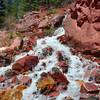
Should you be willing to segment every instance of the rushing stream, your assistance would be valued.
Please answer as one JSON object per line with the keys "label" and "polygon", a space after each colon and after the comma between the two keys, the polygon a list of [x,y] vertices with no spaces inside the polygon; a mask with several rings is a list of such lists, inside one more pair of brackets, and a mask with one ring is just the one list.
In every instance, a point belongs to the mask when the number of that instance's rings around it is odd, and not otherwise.
{"label": "rushing stream", "polygon": [[[16,55],[15,60],[16,61],[21,58],[27,55],[35,55],[39,57],[40,58],[39,62],[35,68],[32,72],[28,73],[28,76],[32,78],[32,82],[30,86],[27,89],[23,90],[23,95],[22,100],[54,100],[54,99],[47,96],[45,96],[39,93],[39,91],[37,89],[36,84],[40,77],[41,73],[46,72],[47,72],[51,71],[53,67],[56,67],[60,69],[61,72],[63,70],[57,65],[58,61],[57,56],[57,51],[61,51],[63,55],[63,57],[67,59],[68,61],[68,72],[64,74],[68,80],[69,82],[68,87],[65,91],[61,91],[60,94],[55,100],[64,100],[65,97],[68,96],[72,97],[75,100],[79,100],[80,96],[80,87],[76,80],[81,80],[88,81],[88,79],[84,77],[85,71],[86,69],[83,68],[84,64],[85,65],[92,67],[90,66],[96,66],[96,63],[94,62],[92,62],[83,58],[84,60],[85,61],[80,60],[81,56],[79,57],[75,55],[72,54],[69,47],[65,45],[61,44],[57,38],[60,36],[65,34],[65,30],[61,27],[59,29],[55,31],[54,36],[50,37],[47,37],[40,39],[37,40],[37,44],[34,48],[33,46],[33,50],[28,52],[29,53],[23,53],[19,55]],[[51,47],[53,50],[52,54],[45,57],[43,57],[43,49],[47,47]],[[12,65],[7,66],[9,67],[4,67],[0,68],[0,75],[4,74],[6,70],[11,69],[12,67]],[[45,63],[46,65],[46,67],[42,66],[42,63]],[[36,92],[36,95],[31,94],[34,92]],[[34,75],[37,74],[37,76]]]}

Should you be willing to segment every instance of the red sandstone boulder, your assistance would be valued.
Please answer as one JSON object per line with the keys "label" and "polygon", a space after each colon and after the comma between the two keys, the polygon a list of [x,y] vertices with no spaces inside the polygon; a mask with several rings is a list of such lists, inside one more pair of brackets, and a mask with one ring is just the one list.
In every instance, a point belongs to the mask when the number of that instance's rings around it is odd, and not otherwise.
{"label": "red sandstone boulder", "polygon": [[17,63],[13,64],[12,69],[19,72],[19,73],[29,71],[27,70],[32,70],[37,64],[39,61],[37,56],[26,56],[22,58],[15,62]]}
{"label": "red sandstone boulder", "polygon": [[[100,5],[99,0],[76,0],[75,6],[71,9],[71,13],[63,24],[64,24],[64,27],[66,31],[66,41],[68,41],[64,43],[68,44],[69,42],[73,47],[79,50],[79,51],[84,53],[85,54],[84,52],[86,52],[86,55],[91,55],[95,57],[99,57],[100,53],[100,24],[99,26],[100,20]],[[62,40],[63,42],[63,39],[59,39]],[[87,52],[88,51],[90,52]]]}
{"label": "red sandstone boulder", "polygon": [[81,87],[81,93],[88,93],[92,94],[90,93],[98,94],[99,93],[99,89],[98,86],[94,85],[96,84],[90,83],[83,83]]}
{"label": "red sandstone boulder", "polygon": [[54,97],[59,95],[62,90],[66,89],[69,82],[68,81],[64,75],[64,74],[59,71],[57,71],[56,67],[55,69],[54,67],[53,72],[51,72],[45,73],[45,72],[41,74],[41,78],[39,79],[37,83],[37,87],[40,91],[42,94],[52,96]]}
{"label": "red sandstone boulder", "polygon": [[67,88],[68,83],[69,83],[65,76],[63,76],[65,75],[58,70],[60,69],[55,68],[51,69],[54,71],[48,74],[54,79],[56,83],[60,85],[63,84],[63,86]]}
{"label": "red sandstone boulder", "polygon": [[20,21],[16,26],[16,30],[20,32],[26,32],[33,31],[31,30],[35,27],[38,27],[39,21],[38,16],[39,18],[39,12],[31,11],[33,12],[30,12],[23,16],[23,20],[22,18]]}
{"label": "red sandstone boulder", "polygon": [[[90,97],[97,97],[97,99],[95,99],[95,100],[100,100],[98,99],[99,98],[99,86],[94,84],[94,83],[85,83],[84,82],[81,84],[81,89],[80,92],[81,92],[81,95],[80,95],[80,100],[88,100],[88,98],[90,98]],[[89,100],[92,100],[92,99],[89,99]],[[93,100],[94,100],[94,99]]]}

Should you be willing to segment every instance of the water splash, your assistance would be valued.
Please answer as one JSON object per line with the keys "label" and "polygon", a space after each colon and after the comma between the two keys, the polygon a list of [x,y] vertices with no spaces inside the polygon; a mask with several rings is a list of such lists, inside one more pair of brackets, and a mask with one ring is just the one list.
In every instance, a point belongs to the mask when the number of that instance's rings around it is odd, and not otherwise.
{"label": "water splash", "polygon": [[[84,59],[84,61],[81,61],[79,57],[75,55],[72,54],[69,47],[60,43],[60,42],[57,38],[65,34],[65,31],[63,27],[59,27],[54,33],[54,36],[50,37],[47,37],[40,39],[37,40],[37,44],[34,48],[33,46],[33,50],[32,50],[27,53],[23,53],[19,55],[16,55],[15,60],[16,61],[21,58],[22,58],[28,54],[31,55],[35,55],[39,57],[39,62],[35,68],[32,72],[27,75],[31,78],[32,78],[32,82],[30,86],[27,89],[23,90],[23,95],[22,100],[50,100],[50,97],[47,97],[43,95],[41,95],[37,89],[36,84],[38,80],[40,77],[41,73],[46,72],[47,72],[51,71],[53,67],[57,67],[58,68],[62,71],[57,64],[58,62],[57,55],[57,51],[61,51],[64,57],[67,58],[69,63],[68,64],[69,66],[68,71],[69,72],[64,74],[70,83],[69,82],[68,89],[66,90],[61,92],[59,96],[55,98],[57,99],[55,100],[63,100],[66,96],[70,96],[75,100],[79,100],[80,96],[80,88],[76,80],[84,80],[84,70],[83,65],[89,63],[89,61]],[[51,47],[53,50],[52,54],[50,55],[43,56],[43,49],[47,47]],[[12,65],[5,67],[0,68],[0,75],[4,75],[7,70],[12,68]],[[41,64],[45,63],[46,67],[45,67]],[[36,92],[36,94],[35,95],[32,93]],[[94,66],[97,64],[91,64]],[[37,77],[36,75],[37,73]]]}

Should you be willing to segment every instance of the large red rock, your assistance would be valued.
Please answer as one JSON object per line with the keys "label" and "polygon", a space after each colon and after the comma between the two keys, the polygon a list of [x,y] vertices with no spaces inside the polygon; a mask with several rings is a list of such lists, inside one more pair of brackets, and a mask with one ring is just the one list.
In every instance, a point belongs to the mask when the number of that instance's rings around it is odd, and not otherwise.
{"label": "large red rock", "polygon": [[54,71],[48,74],[54,79],[56,83],[60,85],[63,84],[63,87],[64,85],[67,89],[68,82],[69,83],[67,79],[64,75],[64,74],[59,71],[60,70],[55,68],[52,70]]}
{"label": "large red rock", "polygon": [[63,76],[65,75],[58,70],[60,69],[55,68],[54,67],[53,72],[49,72],[47,73],[43,72],[41,75],[41,77],[38,81],[37,83],[37,87],[40,91],[42,94],[46,95],[53,96],[53,97],[60,94],[60,90],[61,91],[67,88],[68,83],[69,83],[65,76]]}
{"label": "large red rock", "polygon": [[37,56],[26,56],[22,58],[15,62],[17,63],[13,64],[12,69],[19,72],[19,73],[29,71],[27,70],[32,70],[38,63],[39,61]]}
{"label": "large red rock", "polygon": [[[67,44],[69,43],[74,47],[83,53],[87,55],[91,55],[95,57],[100,57],[100,24],[99,26],[100,20],[100,4],[99,0],[76,0],[76,2],[73,8],[71,8],[70,12],[71,12],[67,19],[66,20],[63,24],[64,24],[64,27],[66,31],[66,41],[63,42]],[[62,37],[59,39],[63,41],[64,36],[62,39]]]}
{"label": "large red rock", "polygon": [[39,18],[39,12],[31,11],[33,12],[28,12],[27,14],[22,17],[24,18],[20,20],[20,21],[16,26],[16,30],[20,32],[26,32],[33,31],[31,30],[35,27],[38,27],[39,21],[38,16]]}

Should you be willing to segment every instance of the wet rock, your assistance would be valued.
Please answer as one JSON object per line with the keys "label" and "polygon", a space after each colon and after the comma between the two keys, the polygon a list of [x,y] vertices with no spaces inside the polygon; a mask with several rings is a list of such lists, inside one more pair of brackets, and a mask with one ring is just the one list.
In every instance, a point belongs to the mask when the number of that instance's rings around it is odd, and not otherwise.
{"label": "wet rock", "polygon": [[17,79],[19,79],[19,83],[22,84],[26,85],[26,86],[31,84],[32,80],[30,77],[26,76],[22,76]]}
{"label": "wet rock", "polygon": [[64,61],[63,52],[59,51],[57,53],[58,61]]}
{"label": "wet rock", "polygon": [[15,88],[18,89],[20,91],[22,91],[27,88],[25,85],[19,85]]}
{"label": "wet rock", "polygon": [[98,86],[94,85],[96,84],[90,83],[83,83],[81,87],[81,93],[88,93],[92,94],[90,93],[97,94],[99,93],[99,89]]}
{"label": "wet rock", "polygon": [[48,75],[45,76],[45,78],[43,74],[42,77],[38,80],[37,85],[37,87],[41,92],[42,93],[46,95],[50,93],[50,92],[53,88],[53,87],[55,84],[55,82],[53,78]]}
{"label": "wet rock", "polygon": [[100,66],[95,66],[97,67],[92,68],[90,74],[90,80],[92,78],[94,82],[98,83],[99,85],[100,81]]}
{"label": "wet rock", "polygon": [[46,56],[49,55],[47,56],[52,55],[53,49],[50,47],[46,47],[48,48],[44,48],[43,51],[43,56]]}
{"label": "wet rock", "polygon": [[19,83],[18,80],[17,76],[12,76],[10,79],[10,83],[13,84],[18,84]]}
{"label": "wet rock", "polygon": [[9,69],[5,71],[5,76],[8,78],[10,78],[18,74],[14,71],[15,70]]}
{"label": "wet rock", "polygon": [[62,68],[63,72],[68,72],[68,63],[65,61],[60,61],[58,64],[58,66]]}
{"label": "wet rock", "polygon": [[12,70],[16,71],[20,73],[25,72],[31,70],[36,66],[39,61],[37,56],[26,56],[22,58],[15,62],[17,63],[13,64],[12,69]]}
{"label": "wet rock", "polygon": [[[57,85],[58,83],[58,86],[62,86],[62,88],[62,89],[67,88],[68,83],[69,83],[65,76],[64,75],[64,74],[59,71],[53,70],[53,72],[48,74],[53,78]],[[62,84],[63,84],[64,85],[62,85]]]}
{"label": "wet rock", "polygon": [[63,44],[67,44],[69,39],[67,39],[69,38],[65,35],[58,37],[58,40]]}
{"label": "wet rock", "polygon": [[8,65],[10,65],[11,61],[12,63],[12,57],[11,59],[10,55],[0,55],[0,67],[3,67],[4,65],[4,67]]}
{"label": "wet rock", "polygon": [[4,76],[0,76],[0,83],[4,82],[6,78]]}
{"label": "wet rock", "polygon": [[58,68],[58,72],[56,69],[56,68],[51,71],[53,72],[43,73],[41,74],[41,78],[39,79],[37,83],[37,87],[40,91],[41,93],[45,95],[54,96],[54,97],[59,95],[60,92],[66,88],[67,88],[68,83],[69,83],[65,76],[64,77],[63,73],[60,72]]}
{"label": "wet rock", "polygon": [[86,99],[87,100],[98,100],[100,99],[96,97],[92,97],[92,96]]}
{"label": "wet rock", "polygon": [[51,21],[52,26],[54,27],[58,27],[62,25],[63,19],[66,17],[63,15],[58,15],[54,17]]}
{"label": "wet rock", "polygon": [[55,91],[51,93],[48,95],[51,97],[57,97],[60,93],[57,91]]}

